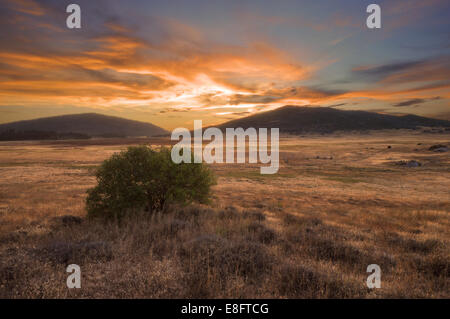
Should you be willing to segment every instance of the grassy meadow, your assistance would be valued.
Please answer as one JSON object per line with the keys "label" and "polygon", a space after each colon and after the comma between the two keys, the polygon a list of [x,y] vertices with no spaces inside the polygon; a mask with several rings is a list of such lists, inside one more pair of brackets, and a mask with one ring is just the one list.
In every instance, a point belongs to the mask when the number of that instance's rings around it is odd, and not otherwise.
{"label": "grassy meadow", "polygon": [[[80,141],[0,142],[0,298],[406,298],[450,298],[450,154],[430,151],[429,146],[450,143],[450,135],[398,130],[373,133],[284,137],[280,141],[280,169],[277,175],[259,175],[259,164],[224,164],[210,165],[218,178],[211,204],[171,208],[167,214],[139,214],[116,223],[86,220],[85,202],[86,190],[95,185],[95,169],[105,159],[128,146],[137,144],[158,145],[170,144],[169,139],[103,139]],[[82,289],[67,289],[65,268],[72,263],[81,265]],[[368,264],[379,264],[382,270],[381,289],[368,289],[366,284]],[[421,162],[421,167],[408,167],[398,163],[411,160]]]}

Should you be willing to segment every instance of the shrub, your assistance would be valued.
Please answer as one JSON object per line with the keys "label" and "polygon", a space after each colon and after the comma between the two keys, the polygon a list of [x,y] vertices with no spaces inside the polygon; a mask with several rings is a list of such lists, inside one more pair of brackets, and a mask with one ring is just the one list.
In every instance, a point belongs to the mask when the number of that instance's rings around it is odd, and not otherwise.
{"label": "shrub", "polygon": [[187,163],[175,164],[171,159],[170,149],[163,148],[159,151],[153,150],[145,146],[129,147],[127,151],[116,154],[103,162],[96,174],[98,185],[88,191],[88,196],[86,200],[86,204],[89,218],[100,216],[118,218],[133,211],[143,210],[150,212],[164,211],[168,204],[173,203],[187,204],[194,201],[202,203],[208,202],[210,193],[210,187],[214,184],[215,180],[213,175],[209,168],[202,163]]}

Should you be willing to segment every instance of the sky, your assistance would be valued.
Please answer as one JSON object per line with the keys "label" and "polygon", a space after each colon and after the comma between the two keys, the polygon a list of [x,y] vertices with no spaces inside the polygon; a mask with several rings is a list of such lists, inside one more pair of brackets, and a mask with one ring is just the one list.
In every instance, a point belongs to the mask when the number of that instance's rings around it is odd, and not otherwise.
{"label": "sky", "polygon": [[[331,107],[344,110],[361,110],[393,114],[412,114],[450,120],[450,0],[424,0],[270,1],[226,1],[84,0],[0,0],[0,123],[57,115],[94,112],[152,123],[169,130],[179,127],[192,128],[194,120],[202,118],[204,125],[212,125],[288,105]],[[368,29],[366,7],[372,3],[381,5],[382,29]],[[71,2],[81,6],[81,29],[68,29],[66,8]]]}

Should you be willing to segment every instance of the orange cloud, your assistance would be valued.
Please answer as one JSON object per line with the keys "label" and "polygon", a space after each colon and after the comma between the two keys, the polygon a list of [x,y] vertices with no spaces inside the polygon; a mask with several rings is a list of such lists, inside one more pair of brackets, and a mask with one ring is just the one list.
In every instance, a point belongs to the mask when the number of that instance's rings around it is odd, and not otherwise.
{"label": "orange cloud", "polygon": [[45,11],[38,3],[32,0],[8,0],[7,2],[11,5],[13,9],[19,12],[28,14],[36,16],[40,16],[44,15]]}
{"label": "orange cloud", "polygon": [[[83,34],[69,32],[48,21],[44,22],[37,19],[48,10],[32,1],[9,1],[16,11],[26,14],[13,16],[24,28],[8,30],[5,42],[10,42],[12,46],[2,46],[0,53],[0,105],[32,105],[38,104],[59,105],[63,104],[97,108],[137,109],[164,114],[186,109],[211,118],[215,116],[237,116],[290,104],[320,104],[348,99],[369,98],[386,101],[405,98],[409,96],[426,98],[435,95],[448,97],[448,65],[443,61],[425,61],[410,67],[387,66],[395,71],[384,74],[386,67],[370,66],[355,68],[353,72],[369,76],[381,74],[379,78],[372,79],[367,87],[358,91],[330,90],[303,86],[301,82],[311,78],[317,70],[327,67],[323,62],[314,65],[303,63],[267,41],[254,41],[237,45],[218,43],[207,39],[201,30],[174,20],[157,21],[158,25],[163,31],[155,36],[139,34],[135,29],[123,25],[116,20],[108,20],[94,32],[94,26]],[[274,17],[263,17],[256,15],[252,19],[265,19],[272,24],[308,25],[318,31],[322,31],[315,23]],[[354,23],[346,21],[344,15],[333,15],[332,26],[355,27]],[[37,24],[25,25],[28,19],[36,19]],[[34,29],[34,25],[40,26],[38,30]],[[21,8],[27,6],[28,12]],[[327,61],[336,61],[330,57]]]}
{"label": "orange cloud", "polygon": [[[266,91],[273,87],[275,82],[281,85],[304,78],[308,73],[308,68],[296,64],[287,54],[265,43],[256,43],[243,47],[204,43],[195,28],[188,31],[197,43],[188,47],[170,38],[158,43],[154,43],[129,35],[130,30],[116,23],[108,23],[107,27],[112,33],[90,38],[88,45],[94,49],[83,49],[66,52],[40,53],[28,53],[9,51],[0,52],[0,57],[6,66],[0,72],[0,87],[5,104],[16,94],[29,98],[31,104],[36,99],[51,99],[72,98],[74,103],[95,99],[98,104],[109,105],[114,102],[125,105],[139,103],[143,105],[204,107],[246,103],[258,103],[268,99],[263,97],[259,98],[257,94],[273,94]],[[281,99],[284,95],[279,93],[274,99]]]}

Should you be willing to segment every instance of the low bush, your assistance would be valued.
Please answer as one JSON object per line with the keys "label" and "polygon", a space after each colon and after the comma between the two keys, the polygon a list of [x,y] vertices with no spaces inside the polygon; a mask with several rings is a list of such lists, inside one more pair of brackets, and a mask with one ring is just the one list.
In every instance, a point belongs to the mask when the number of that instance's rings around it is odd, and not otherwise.
{"label": "low bush", "polygon": [[210,169],[202,163],[185,163],[175,164],[171,158],[171,153],[169,149],[153,150],[145,146],[130,147],[126,150],[104,161],[96,173],[97,186],[89,190],[86,204],[89,217],[99,217],[120,218],[135,211],[157,212],[164,211],[169,203],[187,204],[193,202],[205,203],[209,201],[210,193],[210,187],[215,183],[215,179]]}

